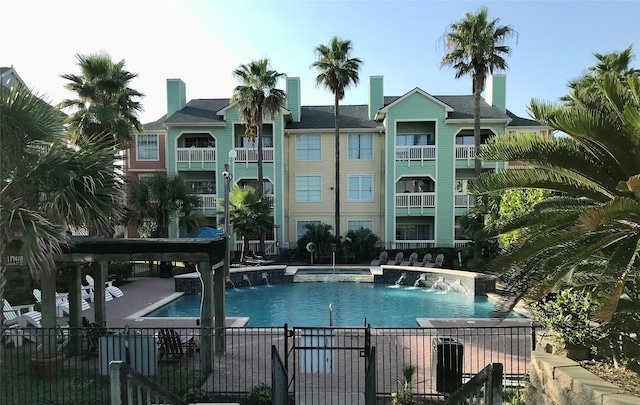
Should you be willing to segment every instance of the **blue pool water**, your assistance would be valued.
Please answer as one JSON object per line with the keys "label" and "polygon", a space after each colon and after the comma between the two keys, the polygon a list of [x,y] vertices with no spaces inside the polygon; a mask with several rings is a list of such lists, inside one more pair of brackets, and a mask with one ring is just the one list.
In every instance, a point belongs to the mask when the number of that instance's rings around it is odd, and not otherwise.
{"label": "blue pool water", "polygon": [[[248,326],[259,327],[283,326],[286,322],[291,326],[329,326],[329,304],[332,308],[334,326],[353,327],[364,326],[364,317],[374,327],[417,327],[416,318],[489,318],[494,305],[485,297],[475,297],[453,292],[435,291],[424,288],[402,287],[370,283],[330,282],[295,283],[228,289],[226,295],[227,317],[250,317]],[[199,317],[201,295],[185,295],[145,316],[152,317]]]}

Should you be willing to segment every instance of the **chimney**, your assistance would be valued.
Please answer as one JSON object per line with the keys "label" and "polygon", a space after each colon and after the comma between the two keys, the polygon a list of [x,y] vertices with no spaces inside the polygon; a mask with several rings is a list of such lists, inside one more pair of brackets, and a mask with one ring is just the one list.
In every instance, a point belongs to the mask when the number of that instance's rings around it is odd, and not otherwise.
{"label": "chimney", "polygon": [[286,103],[287,109],[291,111],[294,122],[299,122],[301,117],[301,98],[300,77],[287,77],[286,82],[287,104]]}
{"label": "chimney", "polygon": [[376,114],[384,105],[383,80],[383,76],[370,76],[369,81],[369,119],[373,120]]}
{"label": "chimney", "polygon": [[506,74],[493,74],[488,77],[486,81],[485,90],[485,101],[490,105],[494,106],[503,112],[506,112]]}
{"label": "chimney", "polygon": [[176,112],[182,110],[186,105],[186,86],[184,82],[180,79],[167,79],[167,119]]}

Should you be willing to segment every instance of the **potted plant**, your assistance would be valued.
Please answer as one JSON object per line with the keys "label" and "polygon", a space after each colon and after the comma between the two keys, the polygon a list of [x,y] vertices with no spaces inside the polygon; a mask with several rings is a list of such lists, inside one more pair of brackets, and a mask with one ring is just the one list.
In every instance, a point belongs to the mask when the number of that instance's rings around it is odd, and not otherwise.
{"label": "potted plant", "polygon": [[[63,369],[66,356],[62,351],[65,346],[67,341],[67,337],[61,328],[57,326],[55,336],[42,335],[42,343],[38,347],[39,350],[34,354],[30,356],[30,363],[32,372],[37,378],[44,379],[54,379],[59,376]],[[49,350],[44,349],[49,348]]]}

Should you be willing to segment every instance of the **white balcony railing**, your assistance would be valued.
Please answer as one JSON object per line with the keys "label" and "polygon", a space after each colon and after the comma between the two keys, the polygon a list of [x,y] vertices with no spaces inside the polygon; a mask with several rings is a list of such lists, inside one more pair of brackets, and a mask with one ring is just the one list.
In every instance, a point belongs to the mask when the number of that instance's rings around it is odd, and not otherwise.
{"label": "white balcony railing", "polygon": [[[257,148],[235,148],[236,154],[235,162],[249,163],[258,162],[258,152]],[[274,148],[270,148],[266,147],[268,148],[263,148],[263,162],[274,162]]]}
{"label": "white balcony railing", "polygon": [[462,159],[471,160],[475,159],[475,146],[471,145],[466,145],[462,146],[456,146],[455,149],[455,158],[458,159]]}
{"label": "white balcony railing", "polygon": [[430,192],[428,193],[408,193],[396,194],[396,208],[431,208],[435,207],[435,192]]}
{"label": "white balcony railing", "polygon": [[[276,242],[272,240],[265,240],[265,255],[276,255]],[[257,254],[259,250],[259,241],[255,240],[251,240],[248,247],[249,251],[244,253],[248,255],[252,252],[255,254]],[[243,250],[242,249],[243,243],[241,239],[237,239],[235,245],[235,250],[239,252]]]}
{"label": "white balcony railing", "polygon": [[188,148],[176,148],[176,163],[187,163],[190,168],[195,165],[202,167],[206,163],[216,163],[216,148],[202,148],[190,147]]}
{"label": "white balcony railing", "polygon": [[213,194],[197,194],[197,196],[200,200],[200,205],[203,210],[213,210],[217,209],[217,195]]}
{"label": "white balcony railing", "polygon": [[403,250],[406,249],[411,249],[426,248],[435,247],[435,240],[397,240],[393,243],[395,244],[395,249]]}
{"label": "white balcony railing", "polygon": [[454,243],[454,247],[459,248],[465,247],[471,244],[473,242],[470,240],[455,240]]}
{"label": "white balcony railing", "polygon": [[436,160],[436,145],[430,145],[428,146],[396,146],[396,161],[419,161]]}
{"label": "white balcony railing", "polygon": [[454,196],[454,203],[455,207],[460,208],[471,208],[475,206],[476,202],[476,196],[467,194],[465,193],[456,193]]}

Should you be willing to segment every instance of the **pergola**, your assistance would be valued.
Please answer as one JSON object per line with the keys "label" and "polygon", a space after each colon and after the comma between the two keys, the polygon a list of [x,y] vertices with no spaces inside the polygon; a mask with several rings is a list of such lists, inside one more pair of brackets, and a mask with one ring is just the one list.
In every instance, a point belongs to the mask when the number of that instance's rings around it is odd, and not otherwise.
{"label": "pergola", "polygon": [[[72,236],[70,245],[63,247],[62,253],[55,258],[56,268],[64,268],[71,273],[71,280],[68,285],[70,310],[69,326],[78,328],[82,325],[81,294],[81,265],[89,263],[95,266],[95,321],[103,325],[106,320],[105,288],[108,272],[108,263],[115,261],[125,262],[138,261],[180,261],[197,262],[203,281],[203,301],[201,317],[201,368],[204,372],[212,371],[212,331],[215,326],[216,336],[216,352],[224,353],[225,299],[225,283],[228,270],[228,262],[225,266],[225,255],[228,250],[228,237],[218,239],[198,238],[164,239],[137,239],[107,238],[91,236]],[[56,326],[55,305],[56,282],[54,272],[43,272],[40,281],[42,293],[43,327],[52,328]],[[23,240],[16,239],[11,242],[5,254],[9,256],[19,256]],[[81,345],[80,336],[72,336],[70,344],[71,350],[80,350]],[[215,297],[215,324],[213,310]]]}

